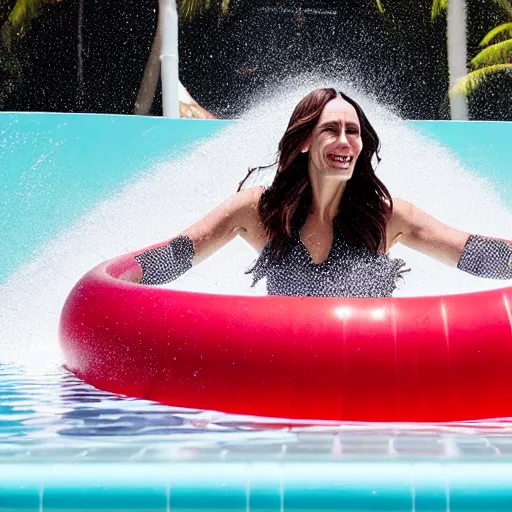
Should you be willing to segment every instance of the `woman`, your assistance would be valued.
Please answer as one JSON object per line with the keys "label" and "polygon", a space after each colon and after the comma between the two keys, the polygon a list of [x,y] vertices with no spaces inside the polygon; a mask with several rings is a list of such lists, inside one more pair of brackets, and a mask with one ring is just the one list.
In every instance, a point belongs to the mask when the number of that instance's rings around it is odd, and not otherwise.
{"label": "woman", "polygon": [[260,187],[241,190],[166,245],[142,253],[135,257],[142,270],[141,284],[162,284],[173,280],[239,235],[261,253],[252,270],[255,282],[266,276],[268,294],[277,295],[369,297],[391,296],[405,264],[402,260],[389,258],[388,250],[396,241],[476,276],[499,279],[512,279],[512,246],[504,242],[466,233],[445,225],[406,201],[391,198],[390,193],[374,172],[373,159],[379,160],[379,139],[359,105],[347,96],[331,88],[313,90],[296,106],[286,131],[280,142],[277,172],[272,185],[266,190]]}

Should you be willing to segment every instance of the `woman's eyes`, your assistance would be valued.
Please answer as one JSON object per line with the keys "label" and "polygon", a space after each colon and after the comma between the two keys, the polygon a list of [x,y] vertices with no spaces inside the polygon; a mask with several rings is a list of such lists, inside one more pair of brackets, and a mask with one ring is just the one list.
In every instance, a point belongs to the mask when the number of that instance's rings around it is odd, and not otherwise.
{"label": "woman's eyes", "polygon": [[[339,129],[333,127],[331,128],[328,127],[324,129],[324,131],[330,134],[338,135],[339,131]],[[356,128],[347,128],[346,131],[346,133],[355,135],[359,135],[359,130]]]}

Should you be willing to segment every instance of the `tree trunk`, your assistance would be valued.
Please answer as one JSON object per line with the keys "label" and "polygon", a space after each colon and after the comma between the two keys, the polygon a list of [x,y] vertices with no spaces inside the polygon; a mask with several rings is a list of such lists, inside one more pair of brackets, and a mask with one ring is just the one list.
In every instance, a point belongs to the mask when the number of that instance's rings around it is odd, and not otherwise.
{"label": "tree trunk", "polygon": [[[165,0],[159,2],[157,26],[149,57],[146,64],[133,111],[134,115],[148,115],[151,109],[162,69],[162,61],[167,71],[166,83],[162,83],[162,89],[164,116],[206,119],[215,119],[215,116],[199,105],[180,82],[178,72],[177,37],[177,9],[175,0]],[[163,49],[163,37],[167,37],[167,43]],[[164,34],[166,29],[168,33]]]}
{"label": "tree trunk", "polygon": [[[450,90],[458,80],[467,74],[467,49],[466,18],[466,0],[448,0],[447,17],[447,45],[449,76],[449,85]],[[468,120],[468,110],[466,97],[461,94],[452,94],[450,97],[450,106],[451,118],[454,120]]]}
{"label": "tree trunk", "polygon": [[145,68],[134,107],[133,113],[137,115],[148,115],[151,109],[156,91],[160,74],[160,56],[162,32],[160,10],[158,10],[157,26],[150,53]]}
{"label": "tree trunk", "polygon": [[160,61],[161,75],[163,116],[176,118],[180,118],[179,101],[179,65],[178,42],[179,37],[178,12],[176,0],[159,0],[159,19],[161,19],[161,32],[162,36],[161,40]]}

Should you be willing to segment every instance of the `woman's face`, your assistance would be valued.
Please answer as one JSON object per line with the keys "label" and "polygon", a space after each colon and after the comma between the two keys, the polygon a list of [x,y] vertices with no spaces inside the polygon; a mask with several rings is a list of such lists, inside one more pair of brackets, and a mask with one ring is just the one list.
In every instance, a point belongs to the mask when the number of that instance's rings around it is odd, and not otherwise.
{"label": "woman's face", "polygon": [[310,172],[317,176],[334,177],[342,181],[348,181],[351,177],[358,157],[362,149],[361,129],[359,119],[355,108],[341,97],[337,97],[326,104],[317,124],[313,130],[309,143],[309,160]]}

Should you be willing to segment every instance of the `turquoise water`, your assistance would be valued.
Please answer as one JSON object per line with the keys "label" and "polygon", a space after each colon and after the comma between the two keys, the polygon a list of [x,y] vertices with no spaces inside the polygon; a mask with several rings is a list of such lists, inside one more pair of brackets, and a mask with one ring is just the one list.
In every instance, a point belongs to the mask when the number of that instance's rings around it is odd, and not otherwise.
{"label": "turquoise water", "polygon": [[26,263],[35,250],[77,219],[98,202],[111,196],[128,180],[132,179],[152,165],[181,157],[203,139],[217,133],[226,125],[226,121],[203,122],[192,120],[170,120],[162,118],[107,115],[11,113],[0,113],[0,166],[2,179],[0,189],[0,252],[3,256],[0,265],[0,283],[21,264]]}
{"label": "turquoise water", "polygon": [[[212,411],[190,410],[122,397],[94,389],[56,365],[38,371],[0,362],[0,512],[29,511],[183,510],[192,511],[363,511],[512,511],[512,420],[504,419],[446,425],[416,425],[311,423],[235,416]],[[23,114],[1,114],[0,153],[1,282],[30,259],[34,252],[100,202],[110,196],[154,165],[180,158],[204,139],[217,134],[231,123],[227,121],[211,122],[99,115]],[[477,170],[497,187],[503,201],[511,204],[512,177],[511,158],[512,123],[474,123],[410,122],[415,129],[450,149],[465,166]],[[2,304],[0,320],[9,320],[9,304]],[[50,340],[23,339],[23,343],[44,343]]]}
{"label": "turquoise water", "polygon": [[415,129],[451,149],[465,167],[476,170],[480,174],[487,177],[495,183],[502,192],[501,197],[507,204],[512,205],[512,196],[510,192],[512,188],[512,122],[489,122],[409,121]]}

